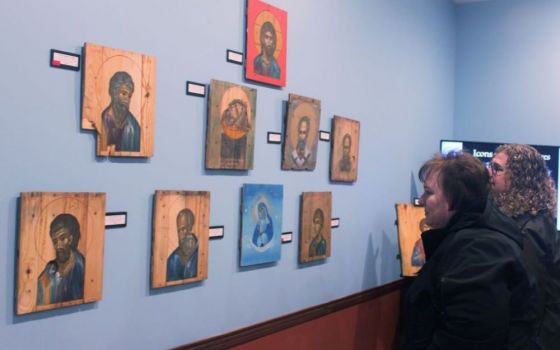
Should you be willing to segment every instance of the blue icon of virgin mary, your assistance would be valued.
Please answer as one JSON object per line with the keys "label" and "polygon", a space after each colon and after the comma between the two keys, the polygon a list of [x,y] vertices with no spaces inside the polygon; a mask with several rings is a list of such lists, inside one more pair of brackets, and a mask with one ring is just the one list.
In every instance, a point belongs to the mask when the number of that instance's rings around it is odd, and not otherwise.
{"label": "blue icon of virgin mary", "polygon": [[252,239],[253,244],[257,247],[263,247],[267,245],[272,239],[274,234],[273,231],[273,223],[268,211],[266,204],[261,201],[258,205],[258,221],[255,226]]}

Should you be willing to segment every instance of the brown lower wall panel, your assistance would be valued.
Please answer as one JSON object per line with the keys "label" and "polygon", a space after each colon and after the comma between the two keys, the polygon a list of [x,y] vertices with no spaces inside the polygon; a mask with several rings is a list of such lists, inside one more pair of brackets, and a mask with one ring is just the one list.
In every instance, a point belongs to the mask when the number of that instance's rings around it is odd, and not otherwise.
{"label": "brown lower wall panel", "polygon": [[401,299],[401,294],[404,287],[403,279],[388,284],[333,301],[232,332],[179,347],[175,349],[223,349],[248,350],[265,349],[269,350],[284,349],[303,349],[307,350],[320,349],[371,349],[388,350],[395,349],[397,344]]}

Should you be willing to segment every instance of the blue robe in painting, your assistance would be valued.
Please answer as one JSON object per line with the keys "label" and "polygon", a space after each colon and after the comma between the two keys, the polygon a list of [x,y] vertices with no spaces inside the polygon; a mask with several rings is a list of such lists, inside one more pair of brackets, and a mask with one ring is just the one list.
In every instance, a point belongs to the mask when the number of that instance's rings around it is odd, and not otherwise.
{"label": "blue robe in painting", "polygon": [[252,239],[253,244],[257,247],[263,247],[267,245],[272,239],[274,234],[273,229],[272,220],[270,216],[267,211],[266,219],[262,220],[259,220],[255,226]]}
{"label": "blue robe in painting", "polygon": [[131,112],[127,112],[126,118],[122,127],[120,128],[116,125],[113,119],[110,115],[111,111],[109,107],[104,110],[102,116],[103,122],[106,135],[105,135],[107,142],[107,146],[111,145],[115,145],[115,151],[121,151],[140,152],[140,128],[139,124]]}
{"label": "blue robe in painting", "polygon": [[254,58],[254,72],[258,74],[278,79],[280,78],[280,68],[275,58],[271,57],[270,63],[266,64],[262,57],[262,54],[260,54]]}
{"label": "blue robe in painting", "polygon": [[37,305],[43,305],[64,302],[83,298],[84,284],[84,263],[85,259],[79,251],[75,250],[71,252],[73,261],[72,265],[68,272],[63,277],[58,271],[58,265],[55,260],[49,261],[39,277],[38,282]]}
{"label": "blue robe in painting", "polygon": [[313,257],[325,255],[326,253],[326,241],[323,237],[322,235],[319,235],[313,239],[310,244],[309,249],[309,257]]}
{"label": "blue robe in painting", "polygon": [[192,278],[197,276],[198,254],[198,244],[191,254],[187,259],[185,264],[182,263],[179,252],[179,247],[175,249],[169,257],[167,261],[167,275],[166,279],[168,282],[171,281],[184,280],[182,279]]}

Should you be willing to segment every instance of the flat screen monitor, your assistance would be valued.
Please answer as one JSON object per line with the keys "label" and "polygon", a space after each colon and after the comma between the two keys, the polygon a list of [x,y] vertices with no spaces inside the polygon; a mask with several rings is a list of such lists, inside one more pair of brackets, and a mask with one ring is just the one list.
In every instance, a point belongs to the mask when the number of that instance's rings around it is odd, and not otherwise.
{"label": "flat screen monitor", "polygon": [[[493,158],[495,149],[503,143],[480,142],[472,141],[450,140],[441,140],[440,145],[440,152],[444,155],[452,151],[466,151],[472,154],[486,164]],[[556,146],[552,146],[532,145],[543,157],[558,190],[559,159],[560,147]],[[556,221],[557,228],[560,232],[560,220]],[[560,211],[560,207],[557,206],[557,218],[559,217]],[[560,202],[560,197],[557,197],[557,203]],[[557,190],[557,196],[559,195]]]}

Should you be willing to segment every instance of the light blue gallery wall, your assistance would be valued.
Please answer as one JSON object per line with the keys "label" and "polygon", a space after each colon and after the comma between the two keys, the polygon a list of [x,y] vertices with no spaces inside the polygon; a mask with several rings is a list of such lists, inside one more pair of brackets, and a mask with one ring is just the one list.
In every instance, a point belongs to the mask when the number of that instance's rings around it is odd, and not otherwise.
{"label": "light blue gallery wall", "polygon": [[[381,285],[399,278],[394,203],[407,202],[420,191],[412,180],[420,163],[437,150],[439,138],[451,138],[454,89],[454,7],[449,1],[371,0],[268,0],[288,12],[288,85],[281,90],[243,81],[241,66],[226,62],[226,49],[244,51],[244,0],[92,1],[61,0],[53,2],[22,0],[0,2],[1,71],[0,77],[0,152],[1,156],[0,219],[0,349],[45,349],[166,348],[217,335]],[[100,302],[17,317],[14,312],[17,223],[17,199],[22,191],[106,192],[106,211],[127,211],[129,220],[127,228],[106,230],[104,249],[103,298]],[[157,57],[157,91],[154,156],[148,159],[96,158],[95,136],[80,129],[80,73],[48,67],[50,48],[79,53],[84,41],[147,54]],[[149,288],[152,200],[155,189],[211,190],[211,225],[225,225],[225,238],[210,241],[208,279],[201,283],[158,290]],[[312,172],[280,171],[281,146],[266,143],[267,131],[282,131],[282,110],[290,92],[322,100],[321,130],[329,130],[334,113],[361,121],[359,180],[352,185],[331,183],[328,179],[329,143],[319,143],[317,168]],[[186,80],[209,83],[212,78],[255,87],[258,91],[254,169],[246,173],[204,171],[206,100],[184,94]],[[294,231],[294,242],[282,246],[282,259],[276,264],[246,269],[238,268],[238,254],[240,187],[245,183],[284,184],[283,231]],[[332,191],[334,216],[340,218],[340,227],[333,230],[331,258],[304,267],[297,262],[298,243],[299,197],[303,191]]]}
{"label": "light blue gallery wall", "polygon": [[560,2],[552,0],[512,0],[481,2],[457,7],[456,96],[454,131],[455,138],[477,141],[510,142],[550,145],[560,145],[560,38],[558,34],[560,19]]}

